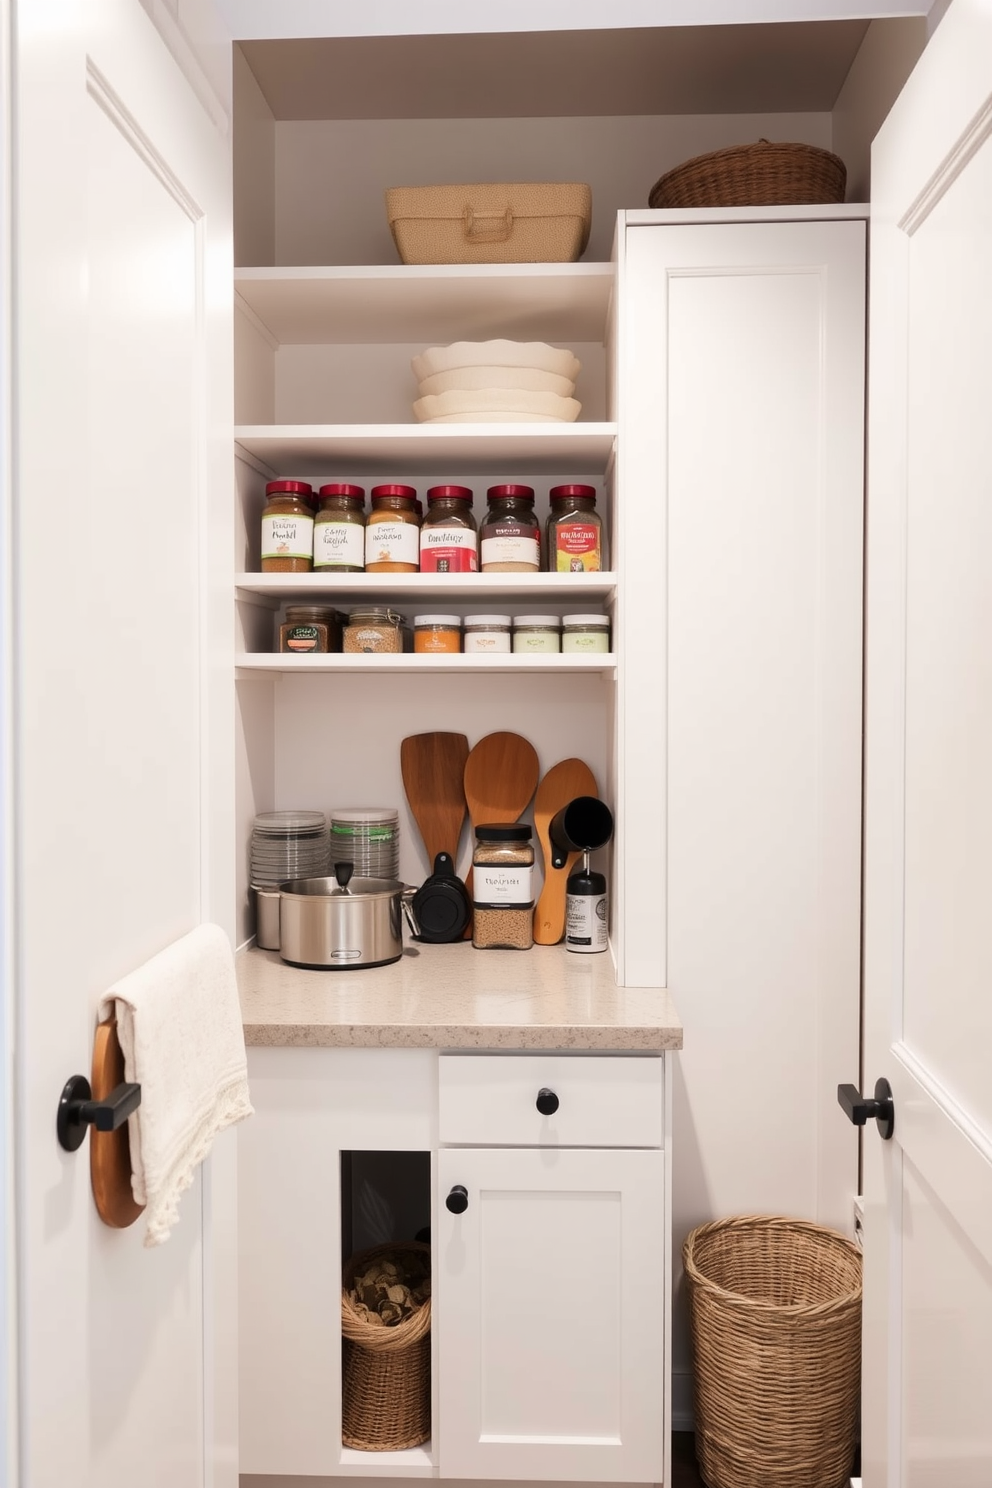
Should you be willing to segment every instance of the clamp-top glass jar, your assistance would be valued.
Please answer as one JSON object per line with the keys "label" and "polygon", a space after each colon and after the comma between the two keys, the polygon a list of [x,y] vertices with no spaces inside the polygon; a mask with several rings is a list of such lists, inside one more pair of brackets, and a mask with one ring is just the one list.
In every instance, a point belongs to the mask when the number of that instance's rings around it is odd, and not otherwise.
{"label": "clamp-top glass jar", "polygon": [[313,537],[313,571],[363,572],[365,563],[365,539],[364,488],[349,483],[331,483],[319,487],[320,507],[315,519]]}
{"label": "clamp-top glass jar", "polygon": [[312,568],[314,515],[311,507],[312,491],[311,483],[292,480],[276,480],[266,484],[266,501],[261,520],[261,572],[309,572]]}
{"label": "clamp-top glass jar", "polygon": [[367,572],[417,572],[419,565],[420,506],[413,487],[402,484],[385,484],[373,487],[370,494],[371,510],[365,529],[365,568]]}
{"label": "clamp-top glass jar", "polygon": [[478,572],[478,530],[472,511],[473,493],[470,488],[457,485],[440,485],[427,490],[428,507],[420,532],[420,572],[439,573]]}
{"label": "clamp-top glass jar", "polygon": [[526,485],[504,484],[489,488],[487,513],[480,531],[480,567],[482,572],[537,572],[540,567],[540,530],[534,510],[534,489]]}

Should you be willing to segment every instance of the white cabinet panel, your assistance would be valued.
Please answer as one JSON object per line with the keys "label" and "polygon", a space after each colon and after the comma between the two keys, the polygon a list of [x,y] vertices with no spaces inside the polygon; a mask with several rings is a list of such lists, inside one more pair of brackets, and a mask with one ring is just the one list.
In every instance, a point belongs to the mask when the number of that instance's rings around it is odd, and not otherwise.
{"label": "white cabinet panel", "polygon": [[[442,1477],[646,1482],[662,1480],[664,1373],[663,1157],[662,1152],[446,1149],[438,1157],[438,1217],[434,1242],[435,1304],[440,1376],[439,1464]],[[455,1184],[466,1187],[469,1205],[461,1215],[448,1212],[443,1199]]]}

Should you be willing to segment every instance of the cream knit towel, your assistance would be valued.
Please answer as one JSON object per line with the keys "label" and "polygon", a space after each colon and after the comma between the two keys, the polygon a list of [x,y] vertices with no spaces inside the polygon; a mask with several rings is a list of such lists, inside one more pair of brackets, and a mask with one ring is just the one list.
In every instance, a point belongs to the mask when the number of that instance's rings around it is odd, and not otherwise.
{"label": "cream knit towel", "polygon": [[232,952],[226,934],[217,926],[204,923],[110,988],[100,1003],[100,1021],[116,1014],[126,1080],[141,1085],[141,1105],[128,1121],[134,1199],[145,1206],[146,1247],[164,1243],[177,1220],[180,1195],[191,1185],[197,1165],[206,1157],[217,1133],[252,1113],[248,1090],[244,1039]]}

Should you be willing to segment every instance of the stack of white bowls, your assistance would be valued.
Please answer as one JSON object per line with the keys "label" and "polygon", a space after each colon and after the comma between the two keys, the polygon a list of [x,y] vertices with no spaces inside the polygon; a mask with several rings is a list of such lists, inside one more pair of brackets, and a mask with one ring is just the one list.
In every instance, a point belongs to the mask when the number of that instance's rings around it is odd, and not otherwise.
{"label": "stack of white bowls", "polygon": [[581,365],[571,351],[536,342],[494,340],[482,342],[459,342],[443,347],[430,348],[412,360],[413,373],[418,380],[420,397],[412,406],[417,421],[432,423],[480,422],[571,422],[577,418],[582,406],[572,395]]}

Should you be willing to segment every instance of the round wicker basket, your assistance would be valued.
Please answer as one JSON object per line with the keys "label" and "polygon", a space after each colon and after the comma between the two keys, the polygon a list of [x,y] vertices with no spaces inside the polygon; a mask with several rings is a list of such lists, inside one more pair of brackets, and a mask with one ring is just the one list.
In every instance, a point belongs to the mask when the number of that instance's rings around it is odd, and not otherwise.
{"label": "round wicker basket", "polygon": [[648,196],[650,208],[669,208],[840,203],[845,200],[846,168],[842,159],[828,151],[799,143],[774,143],[763,140],[752,144],[728,148],[689,159],[659,178]]}
{"label": "round wicker basket", "polygon": [[431,1436],[430,1338],[431,1303],[429,1298],[408,1318],[392,1327],[371,1324],[357,1314],[349,1291],[357,1271],[376,1259],[396,1259],[402,1263],[404,1256],[430,1256],[430,1246],[416,1242],[395,1242],[366,1250],[351,1257],[344,1266],[342,1297],[343,1373],[342,1404],[342,1440],[345,1446],[370,1451],[395,1451],[422,1444]]}
{"label": "round wicker basket", "polygon": [[690,1232],[683,1247],[693,1349],[696,1452],[705,1484],[716,1488],[847,1488],[856,1448],[860,1386],[862,1263],[858,1247],[836,1232],[808,1222],[773,1217],[747,1216],[714,1221]]}

